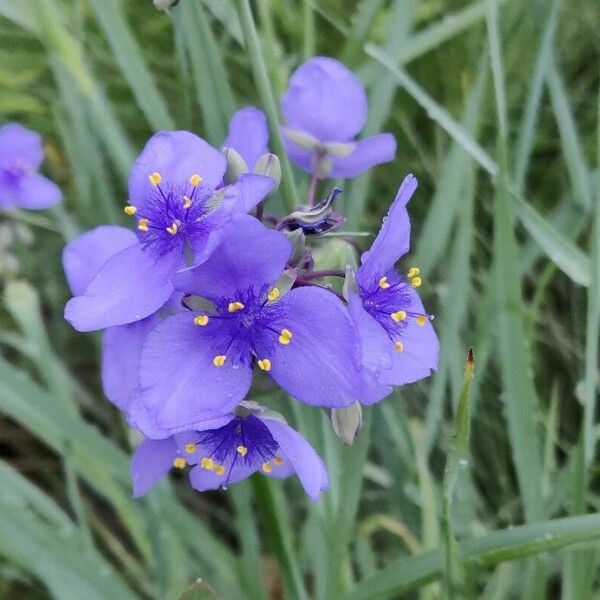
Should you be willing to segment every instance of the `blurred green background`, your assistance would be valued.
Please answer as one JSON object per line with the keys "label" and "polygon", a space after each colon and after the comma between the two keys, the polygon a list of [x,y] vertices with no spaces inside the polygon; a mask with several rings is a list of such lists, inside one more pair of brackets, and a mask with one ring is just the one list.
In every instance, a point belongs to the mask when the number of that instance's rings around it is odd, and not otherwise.
{"label": "blurred green background", "polygon": [[[0,393],[0,598],[176,598],[198,577],[224,599],[518,598],[586,599],[599,596],[600,532],[596,413],[600,300],[599,158],[600,8],[597,0],[181,0],[169,15],[154,9],[150,0],[0,0],[0,123],[14,119],[42,133],[47,148],[46,172],[64,188],[64,204],[45,213],[1,213]],[[392,130],[398,141],[397,159],[345,184],[340,207],[348,217],[347,231],[375,232],[405,173],[415,172],[421,184],[409,207],[413,225],[412,263],[425,274],[421,290],[442,342],[440,369],[430,380],[398,390],[378,407],[366,410],[364,431],[351,448],[342,447],[323,412],[307,410],[266,389],[255,398],[281,410],[323,454],[331,472],[332,488],[317,506],[305,499],[296,480],[273,482],[259,476],[225,491],[197,495],[178,476],[163,482],[142,500],[132,500],[127,464],[135,438],[101,394],[97,335],[78,334],[61,318],[68,292],[59,260],[63,244],[83,230],[104,222],[123,223],[128,169],[148,137],[157,129],[187,128],[219,146],[234,109],[280,97],[295,66],[312,55],[333,55],[357,73],[366,86],[370,105],[366,134]],[[469,402],[458,403],[468,347],[475,348],[475,373]],[[287,180],[273,206],[307,189],[307,176],[294,171],[295,187]],[[186,598],[211,598],[209,589],[198,585]],[[268,88],[256,74],[266,67]],[[256,31],[261,45],[251,49]]]}

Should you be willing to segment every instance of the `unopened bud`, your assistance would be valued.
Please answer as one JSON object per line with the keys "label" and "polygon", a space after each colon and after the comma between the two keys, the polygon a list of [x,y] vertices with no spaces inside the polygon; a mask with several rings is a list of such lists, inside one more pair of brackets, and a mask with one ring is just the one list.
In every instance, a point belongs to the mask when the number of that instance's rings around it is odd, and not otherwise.
{"label": "unopened bud", "polygon": [[313,207],[300,207],[283,219],[282,224],[291,230],[301,228],[306,235],[320,235],[334,230],[342,226],[346,220],[344,216],[334,211],[335,202],[342,190],[338,188],[334,188],[326,199]]}
{"label": "unopened bud", "polygon": [[345,276],[343,285],[342,290],[342,294],[345,300],[349,302],[351,293],[358,294],[358,286],[356,282],[355,273],[355,268],[351,265],[346,265],[345,270]]}
{"label": "unopened bud", "polygon": [[296,229],[292,231],[283,231],[292,245],[292,254],[289,263],[293,266],[299,265],[305,255],[306,247],[306,240],[305,235],[302,229]]}
{"label": "unopened bud", "polygon": [[259,157],[254,168],[254,173],[260,175],[267,176],[275,181],[275,186],[274,191],[279,186],[281,179],[281,170],[279,158],[275,154],[269,153],[265,153]]}
{"label": "unopened bud", "polygon": [[356,402],[352,405],[345,408],[333,408],[330,415],[332,427],[335,434],[345,445],[350,446],[362,429],[362,409],[360,403]]}
{"label": "unopened bud", "polygon": [[227,161],[227,166],[225,176],[226,183],[232,184],[236,182],[239,178],[242,175],[250,171],[246,162],[240,154],[235,149],[226,147],[221,150]]}

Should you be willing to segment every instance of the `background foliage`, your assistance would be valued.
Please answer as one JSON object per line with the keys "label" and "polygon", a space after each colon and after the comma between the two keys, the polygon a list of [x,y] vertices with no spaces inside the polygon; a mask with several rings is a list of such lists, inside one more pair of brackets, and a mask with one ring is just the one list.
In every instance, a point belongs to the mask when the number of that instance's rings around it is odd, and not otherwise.
{"label": "background foliage", "polygon": [[[588,598],[598,593],[599,517],[596,404],[600,302],[600,160],[599,97],[600,11],[596,0],[252,0],[182,0],[169,17],[139,0],[0,0],[0,121],[18,120],[44,134],[48,172],[65,190],[65,204],[45,214],[17,212],[0,216],[3,293],[0,309],[0,596],[14,598],[175,598],[199,576],[222,598],[363,599],[409,597]],[[265,389],[257,399],[279,407],[326,457],[333,485],[321,504],[313,505],[303,497],[296,481],[272,482],[259,477],[224,491],[199,495],[173,477],[140,501],[132,501],[127,464],[134,438],[99,390],[98,336],[77,334],[61,318],[68,293],[59,262],[62,245],[81,231],[104,222],[126,223],[121,211],[129,165],[153,130],[176,127],[190,129],[219,145],[234,109],[281,95],[296,64],[315,54],[334,55],[359,74],[369,92],[370,114],[365,133],[392,130],[400,143],[397,159],[346,185],[341,206],[349,217],[348,230],[374,231],[406,172],[415,172],[421,185],[410,206],[414,232],[412,261],[425,274],[424,294],[442,342],[441,368],[432,379],[403,389],[366,414],[364,431],[352,448],[343,448],[331,432],[326,415],[304,409]],[[460,395],[467,347],[475,347],[476,367],[470,398]],[[295,172],[296,187],[287,182],[282,197],[304,194],[307,177]],[[252,49],[253,22],[251,7],[261,44]],[[200,586],[186,597],[211,597]]]}

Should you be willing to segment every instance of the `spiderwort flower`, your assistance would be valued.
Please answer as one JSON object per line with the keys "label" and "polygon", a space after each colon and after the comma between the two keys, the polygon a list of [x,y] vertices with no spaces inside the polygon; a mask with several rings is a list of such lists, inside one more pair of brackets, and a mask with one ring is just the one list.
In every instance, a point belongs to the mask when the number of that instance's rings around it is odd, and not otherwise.
{"label": "spiderwort flower", "polygon": [[[382,387],[411,383],[428,376],[438,367],[439,341],[430,322],[432,317],[426,313],[416,290],[422,284],[418,267],[412,267],[404,277],[393,268],[396,261],[409,251],[410,239],[410,223],[406,206],[417,186],[417,179],[409,174],[404,180],[375,240],[370,249],[361,256],[361,264],[355,275],[357,291],[350,294],[349,311],[357,327],[361,341],[364,368],[375,382]],[[373,402],[363,399],[363,403]]]}
{"label": "spiderwort flower", "polygon": [[332,292],[313,286],[296,288],[284,294],[276,285],[290,257],[291,245],[282,233],[268,229],[255,219],[245,215],[235,215],[223,230],[221,242],[204,264],[179,272],[174,280],[178,290],[208,299],[214,309],[174,315],[161,323],[149,336],[142,353],[140,376],[142,402],[158,427],[182,431],[191,423],[230,411],[244,398],[251,384],[253,367],[268,373],[284,390],[297,399],[310,405],[332,407],[346,406],[354,400],[360,367],[358,341],[345,306]]}
{"label": "spiderwort flower", "polygon": [[37,172],[44,159],[44,154],[41,138],[37,133],[31,131],[16,123],[8,123],[0,128],[0,208],[9,209],[16,207],[27,209],[45,209],[59,202],[62,197],[61,191],[56,184]]}
{"label": "spiderwort flower", "polygon": [[243,480],[257,471],[271,477],[287,477],[295,473],[311,499],[316,502],[329,485],[327,470],[323,462],[310,445],[302,436],[283,421],[282,417],[251,402],[243,402],[234,414],[230,414],[219,428],[187,431],[163,440],[146,440],[136,450],[132,460],[131,474],[134,486],[134,496],[143,495],[165,474],[172,468],[182,469],[191,464],[190,479],[193,487],[199,491],[215,489]]}
{"label": "spiderwort flower", "polygon": [[89,331],[138,321],[152,314],[165,303],[174,290],[172,280],[175,272],[186,265],[186,257],[198,264],[209,255],[216,241],[215,233],[233,213],[249,211],[273,188],[273,181],[269,178],[251,174],[244,175],[236,184],[218,190],[225,172],[226,162],[222,154],[191,132],[160,132],[151,138],[132,168],[129,183],[129,203],[124,209],[126,214],[135,217],[137,224],[137,243],[126,248],[106,262],[81,294],[70,300],[65,309],[65,317],[78,331]]}
{"label": "spiderwort flower", "polygon": [[375,135],[358,141],[354,139],[364,126],[367,118],[367,100],[363,86],[353,74],[337,60],[326,57],[315,57],[302,64],[292,75],[288,89],[281,99],[281,108],[286,122],[283,131],[284,143],[291,160],[305,171],[318,177],[347,178],[354,177],[376,165],[393,160],[396,150],[395,138],[389,133]]}

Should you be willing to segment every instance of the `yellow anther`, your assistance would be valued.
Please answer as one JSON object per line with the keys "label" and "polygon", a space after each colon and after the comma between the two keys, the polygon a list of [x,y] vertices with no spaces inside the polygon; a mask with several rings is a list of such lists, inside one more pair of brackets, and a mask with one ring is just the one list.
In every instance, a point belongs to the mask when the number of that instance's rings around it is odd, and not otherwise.
{"label": "yellow anther", "polygon": [[209,317],[206,315],[199,315],[195,317],[193,321],[195,325],[200,326],[205,326],[207,325],[209,321]]}
{"label": "yellow anther", "polygon": [[423,315],[420,315],[415,318],[416,322],[419,326],[423,326],[428,320],[428,317]]}
{"label": "yellow anther", "polygon": [[145,218],[143,218],[139,220],[137,228],[141,231],[146,232],[148,231],[149,227],[149,220]]}
{"label": "yellow anther", "polygon": [[200,464],[201,468],[208,469],[206,470],[210,470],[213,468],[214,464],[213,460],[207,457],[203,457],[201,460]]}
{"label": "yellow anther", "polygon": [[185,459],[181,457],[176,457],[173,462],[173,466],[178,469],[184,469],[187,463],[186,463]]}
{"label": "yellow anther", "polygon": [[422,283],[422,279],[419,277],[416,276],[412,278],[411,283],[411,284],[414,288],[419,287]]}
{"label": "yellow anther", "polygon": [[396,341],[394,344],[395,350],[398,352],[402,352],[404,349],[404,344],[400,341]]}
{"label": "yellow anther", "polygon": [[264,371],[270,371],[271,367],[271,361],[268,359],[258,359],[257,363],[260,369]]}
{"label": "yellow anther", "polygon": [[381,277],[378,283],[379,287],[383,289],[386,289],[390,287],[390,285],[387,280],[387,278],[388,277],[384,276],[382,277]]}
{"label": "yellow anther", "polygon": [[189,209],[193,201],[186,195],[183,196],[184,203],[183,205],[184,209]]}
{"label": "yellow anther", "polygon": [[178,226],[176,222],[172,222],[174,223],[169,227],[166,228],[166,230],[169,234],[174,235],[176,234],[178,230]]}
{"label": "yellow anther", "polygon": [[137,211],[137,209],[135,206],[131,205],[128,205],[123,208],[124,213],[129,216],[133,216]]}
{"label": "yellow anther", "polygon": [[195,452],[196,448],[196,444],[192,442],[185,445],[185,452],[188,454],[192,454]]}
{"label": "yellow anther", "polygon": [[236,450],[242,457],[246,456],[247,452],[248,452],[248,448],[242,445],[239,445],[236,449]]}
{"label": "yellow anther", "polygon": [[283,458],[279,456],[275,456],[273,461],[275,465],[279,466],[283,464]]}
{"label": "yellow anther", "polygon": [[230,302],[228,306],[228,311],[231,313],[241,310],[245,307],[243,303],[238,301],[234,301],[236,302]]}
{"label": "yellow anther", "polygon": [[402,310],[398,310],[400,311],[395,312],[390,315],[392,319],[396,322],[400,322],[406,319],[407,315],[406,311]]}
{"label": "yellow anther", "polygon": [[223,366],[225,362],[227,357],[224,355],[217,355],[213,360],[213,362],[214,366],[218,367],[222,367]]}
{"label": "yellow anther", "polygon": [[409,278],[412,278],[419,275],[420,273],[420,269],[417,267],[414,267],[410,268],[407,274],[408,279]]}
{"label": "yellow anther", "polygon": [[203,180],[201,176],[197,174],[193,174],[190,178],[190,183],[195,187],[199,185],[202,181]]}
{"label": "yellow anther", "polygon": [[276,300],[281,296],[279,288],[275,287],[273,287],[268,294],[267,297],[270,302],[272,302]]}
{"label": "yellow anther", "polygon": [[271,465],[267,462],[266,462],[262,464],[262,470],[266,473],[271,473],[272,469]]}
{"label": "yellow anther", "polygon": [[279,338],[279,343],[283,345],[288,345],[293,335],[291,331],[285,328],[281,330]]}
{"label": "yellow anther", "polygon": [[157,186],[161,183],[162,179],[161,175],[157,172],[153,172],[149,177],[150,182],[153,186]]}
{"label": "yellow anther", "polygon": [[213,469],[216,475],[221,476],[223,475],[225,471],[225,467],[222,465],[216,465]]}

